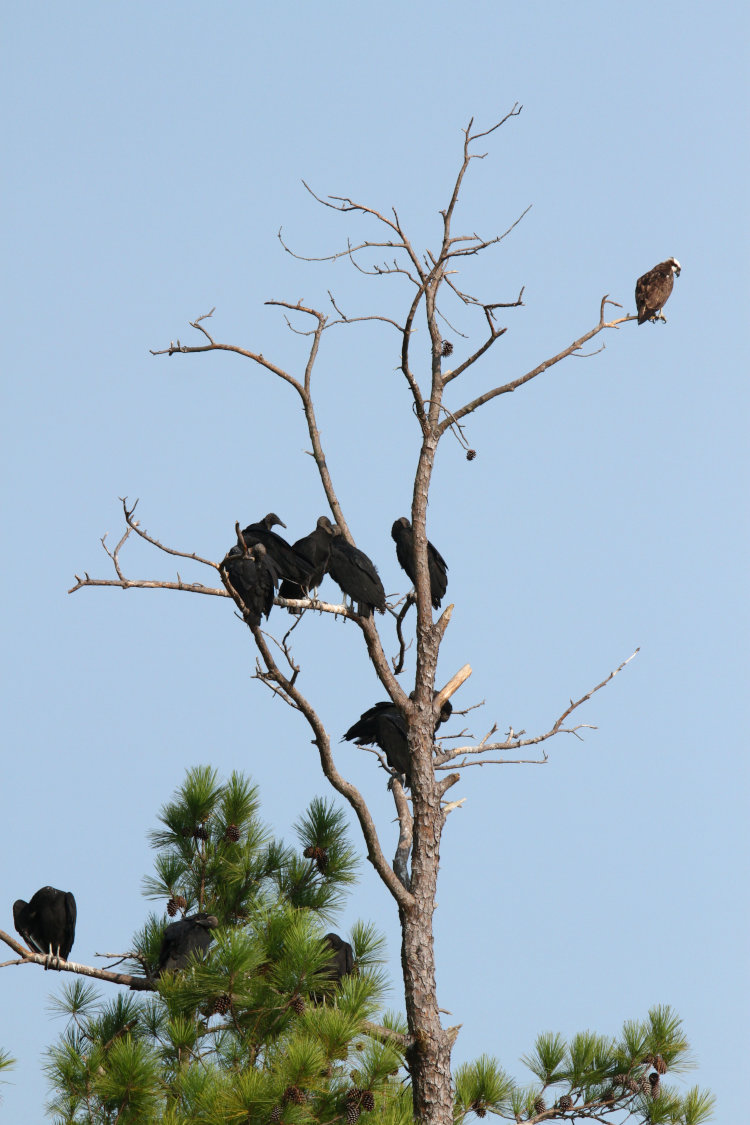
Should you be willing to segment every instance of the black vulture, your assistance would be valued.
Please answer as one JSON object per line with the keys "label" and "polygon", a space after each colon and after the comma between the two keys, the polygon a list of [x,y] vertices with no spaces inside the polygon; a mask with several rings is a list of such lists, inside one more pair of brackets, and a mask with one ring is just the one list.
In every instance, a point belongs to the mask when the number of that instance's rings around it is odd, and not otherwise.
{"label": "black vulture", "polygon": [[24,938],[30,947],[37,952],[60,959],[67,960],[74,942],[77,911],[75,899],[71,892],[64,892],[50,886],[46,886],[37,891],[29,903],[19,899],[13,905],[14,926]]}
{"label": "black vulture", "polygon": [[167,925],[165,930],[160,950],[157,976],[167,971],[174,971],[186,967],[192,953],[205,953],[213,940],[211,930],[220,925],[216,916],[203,913],[197,913]]}
{"label": "black vulture", "polygon": [[282,537],[271,529],[275,525],[286,526],[276,513],[270,512],[260,521],[249,525],[241,532],[248,549],[260,542],[265,548],[269,557],[276,567],[281,578],[291,579],[300,583],[306,581],[310,567],[306,560]]}
{"label": "black vulture", "polygon": [[[403,516],[393,523],[391,534],[396,546],[397,559],[411,581],[416,587],[416,572],[413,531],[410,521]],[[441,601],[447,590],[447,563],[429,540],[427,546],[427,555],[432,606],[436,609],[440,608]]]}
{"label": "black vulture", "polygon": [[[293,543],[293,550],[309,564],[310,571],[303,583],[297,583],[285,577],[279,590],[279,596],[287,598],[302,598],[311,590],[318,587],[328,569],[334,530],[333,526],[327,516],[321,516],[317,521],[315,531]],[[294,610],[290,608],[290,612],[299,612]]]}
{"label": "black vulture", "polygon": [[384,751],[389,766],[399,774],[404,776],[406,785],[410,785],[410,762],[408,746],[406,721],[391,700],[378,702],[361,715],[359,720],[344,734],[343,739],[366,745],[376,744]]}
{"label": "black vulture", "polygon": [[[392,701],[388,700],[378,702],[361,715],[359,720],[344,734],[343,739],[365,745],[378,745],[384,752],[389,765],[398,773],[404,776],[406,786],[410,787],[410,760],[408,746],[406,721]],[[447,699],[442,705],[435,727],[436,731],[452,714],[452,704]]]}
{"label": "black vulture", "polygon": [[333,534],[328,572],[341,588],[343,593],[358,603],[358,612],[363,616],[371,616],[373,607],[383,614],[386,605],[385,592],[376,568],[368,556],[345,540],[340,529],[336,525],[333,529]]}
{"label": "black vulture", "polygon": [[238,545],[231,549],[220,565],[221,572],[227,579],[246,607],[248,623],[256,627],[260,626],[262,615],[269,616],[273,603],[275,588],[279,580],[279,573],[262,544],[258,543],[245,554]]}
{"label": "black vulture", "polygon": [[[332,952],[332,956],[319,972],[319,978],[336,985],[340,985],[344,977],[352,973],[354,968],[354,955],[352,945],[345,941],[337,934],[330,932],[321,939],[328,945]],[[321,991],[311,991],[310,996],[314,1003],[322,1003],[325,998],[325,993]]]}

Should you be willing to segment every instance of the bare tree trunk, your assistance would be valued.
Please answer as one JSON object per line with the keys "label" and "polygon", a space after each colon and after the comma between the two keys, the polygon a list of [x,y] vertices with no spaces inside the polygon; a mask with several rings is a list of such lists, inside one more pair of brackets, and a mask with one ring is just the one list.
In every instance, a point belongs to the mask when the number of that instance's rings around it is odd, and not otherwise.
{"label": "bare tree trunk", "polygon": [[[433,920],[442,824],[439,793],[433,781],[431,794],[413,795],[415,808],[411,884],[413,903],[408,909],[399,908],[402,933],[402,962],[407,1016],[411,1043],[407,1055],[412,1081],[415,1119],[433,1125],[449,1125],[453,1120],[453,1099],[450,1061],[452,1038],[441,1026],[437,997],[434,953]],[[418,784],[413,766],[413,786]]]}

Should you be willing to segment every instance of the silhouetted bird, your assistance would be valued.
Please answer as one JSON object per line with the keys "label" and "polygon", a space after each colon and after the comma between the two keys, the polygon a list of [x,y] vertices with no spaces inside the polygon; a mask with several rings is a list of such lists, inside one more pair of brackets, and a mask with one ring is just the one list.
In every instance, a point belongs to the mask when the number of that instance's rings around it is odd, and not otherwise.
{"label": "silhouetted bird", "polygon": [[13,905],[14,926],[33,950],[57,959],[67,960],[74,942],[77,911],[75,899],[72,893],[47,886],[37,891],[29,903],[19,899]]}
{"label": "silhouetted bird", "polygon": [[[352,946],[335,933],[329,932],[322,940],[327,943],[332,951],[332,957],[320,971],[319,979],[339,985],[345,976],[351,974],[354,968],[354,955]],[[325,991],[310,991],[310,997],[314,1003],[322,1003],[325,998]]]}
{"label": "silhouetted bird", "polygon": [[[287,598],[304,598],[310,590],[318,588],[328,568],[334,531],[333,525],[325,515],[318,518],[315,530],[307,536],[293,543],[293,550],[304,559],[311,569],[303,583],[297,583],[285,577],[279,590],[279,596]],[[290,612],[301,612],[290,607]]]}
{"label": "silhouetted bird", "polygon": [[410,760],[408,747],[406,721],[391,700],[378,702],[361,715],[359,720],[344,734],[343,739],[365,745],[377,745],[385,754],[390,767],[405,778],[405,785],[410,786]]}
{"label": "silhouetted bird", "polygon": [[241,533],[248,548],[259,542],[264,546],[270,559],[275,565],[280,577],[299,582],[305,582],[310,569],[309,564],[285,539],[271,529],[275,525],[286,526],[276,513],[270,512],[260,521],[248,525]]}
{"label": "silhouetted bird", "polygon": [[250,625],[259,627],[263,613],[268,618],[272,607],[276,585],[279,580],[279,574],[273,562],[268,556],[264,545],[258,542],[244,554],[239,546],[232,548],[220,565],[220,569],[242,601],[247,611],[246,618]]}
{"label": "silhouetted bird", "polygon": [[[404,516],[394,522],[391,533],[395,543],[398,562],[416,588],[416,572],[413,529],[409,520]],[[447,584],[447,563],[429,540],[427,546],[427,557],[429,573],[431,601],[434,608],[438,609],[446,592]]]}
{"label": "silhouetted bird", "polygon": [[[359,720],[344,734],[343,739],[365,745],[377,745],[385,754],[390,767],[405,778],[405,786],[410,787],[411,774],[406,721],[392,701],[379,701],[361,715]],[[443,704],[435,726],[436,731],[452,714],[452,704],[447,699]]]}
{"label": "silhouetted bird", "polygon": [[157,975],[167,971],[174,971],[185,967],[193,953],[205,953],[213,940],[211,930],[220,925],[216,916],[203,913],[197,913],[167,925],[165,930],[160,951]]}
{"label": "silhouetted bird", "polygon": [[328,571],[333,579],[338,583],[344,594],[349,596],[353,602],[358,602],[358,613],[363,616],[371,616],[373,608],[384,613],[386,603],[385,592],[376,568],[368,556],[345,540],[338,525],[333,530],[333,536]]}

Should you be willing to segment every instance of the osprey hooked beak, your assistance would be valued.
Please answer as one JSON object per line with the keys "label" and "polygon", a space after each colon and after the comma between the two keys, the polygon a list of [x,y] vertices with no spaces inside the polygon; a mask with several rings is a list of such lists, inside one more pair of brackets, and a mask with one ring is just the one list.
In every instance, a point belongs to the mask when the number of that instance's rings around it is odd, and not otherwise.
{"label": "osprey hooked beak", "polygon": [[679,262],[673,257],[671,260],[673,270],[676,277],[679,277],[681,272],[681,267]]}

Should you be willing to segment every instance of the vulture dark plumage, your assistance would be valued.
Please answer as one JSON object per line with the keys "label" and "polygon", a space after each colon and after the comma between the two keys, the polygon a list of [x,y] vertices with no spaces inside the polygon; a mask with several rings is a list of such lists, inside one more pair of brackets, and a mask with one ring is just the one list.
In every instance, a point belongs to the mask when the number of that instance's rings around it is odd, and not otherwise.
{"label": "vulture dark plumage", "polygon": [[220,925],[216,916],[203,913],[197,913],[167,925],[165,930],[160,951],[157,975],[167,972],[185,968],[192,954],[196,953],[205,954],[214,938],[211,931]]}
{"label": "vulture dark plumage", "polygon": [[74,942],[77,911],[75,899],[72,893],[62,891],[50,886],[46,886],[37,891],[29,902],[18,899],[13,906],[14,926],[34,951],[57,959],[67,960]]}
{"label": "vulture dark plumage", "polygon": [[248,549],[259,542],[264,546],[270,559],[275,565],[280,577],[302,583],[306,581],[310,568],[305,559],[282,537],[272,530],[274,525],[286,526],[277,514],[270,512],[260,521],[249,525],[241,532]]}
{"label": "vulture dark plumage", "polygon": [[328,571],[334,580],[353,601],[358,603],[358,612],[363,616],[370,616],[374,608],[383,614],[386,606],[385,591],[375,566],[366,554],[346,541],[338,527],[334,525]]}
{"label": "vulture dark plumage", "polygon": [[655,322],[659,320],[666,324],[666,320],[661,311],[673,290],[674,278],[680,276],[681,270],[680,263],[673,257],[658,264],[639,278],[636,284],[635,295],[639,325],[647,321]]}
{"label": "vulture dark plumage", "polygon": [[[311,589],[317,589],[328,569],[334,532],[333,526],[327,516],[322,516],[318,518],[315,531],[293,543],[293,550],[306,561],[310,569],[306,578],[301,584],[285,578],[279,590],[279,596],[296,599],[305,597]],[[300,612],[295,610],[290,608],[290,612]]]}
{"label": "vulture dark plumage", "polygon": [[[396,546],[397,560],[416,588],[416,568],[414,552],[414,538],[412,525],[406,517],[401,517],[393,523],[391,534]],[[447,588],[447,563],[429,540],[427,546],[427,558],[429,571],[431,600],[433,608],[439,609]]]}
{"label": "vulture dark plumage", "polygon": [[246,618],[249,624],[259,628],[262,615],[269,616],[272,607],[276,585],[279,580],[279,574],[273,562],[269,557],[263,544],[257,543],[244,554],[240,546],[232,548],[220,565],[220,570],[234,590],[240,597],[247,611]]}
{"label": "vulture dark plumage", "polygon": [[[354,968],[354,955],[352,945],[345,941],[337,934],[330,932],[322,939],[330,948],[332,952],[331,958],[320,971],[319,978],[327,984],[339,985],[345,976],[351,974]],[[322,1003],[325,998],[325,991],[311,991],[310,996],[314,1003]]]}
{"label": "vulture dark plumage", "polygon": [[[411,774],[406,721],[392,700],[378,702],[362,714],[357,722],[350,727],[342,739],[364,745],[377,745],[385,754],[390,767],[405,778],[405,787],[410,787]],[[435,727],[435,731],[450,717],[453,709],[449,699],[443,703]]]}

